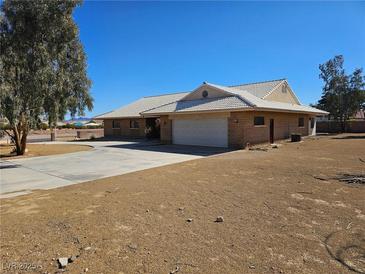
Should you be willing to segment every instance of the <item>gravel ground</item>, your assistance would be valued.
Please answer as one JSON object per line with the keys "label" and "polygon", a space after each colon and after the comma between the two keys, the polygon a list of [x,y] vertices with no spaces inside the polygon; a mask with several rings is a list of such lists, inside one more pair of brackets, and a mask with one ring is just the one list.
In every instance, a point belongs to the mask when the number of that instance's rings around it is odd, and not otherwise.
{"label": "gravel ground", "polygon": [[[343,173],[365,175],[365,135],[353,134],[312,138],[300,143],[284,143],[277,148],[271,148],[267,151],[237,151],[215,156],[51,190],[37,192],[23,196],[1,200],[1,260],[3,273],[21,272],[20,267],[28,267],[39,273],[58,272],[57,258],[76,256],[64,269],[70,273],[80,273],[86,271],[90,273],[344,273],[365,272],[365,189],[363,184],[350,184],[338,181],[336,177]],[[223,216],[224,222],[214,222],[218,216]]]}

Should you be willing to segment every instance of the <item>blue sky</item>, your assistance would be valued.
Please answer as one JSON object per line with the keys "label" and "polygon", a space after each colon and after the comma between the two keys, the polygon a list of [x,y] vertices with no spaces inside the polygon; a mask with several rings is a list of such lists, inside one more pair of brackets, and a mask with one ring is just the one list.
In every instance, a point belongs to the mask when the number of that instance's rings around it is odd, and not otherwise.
{"label": "blue sky", "polygon": [[83,5],[75,10],[74,17],[80,29],[80,34],[88,59],[88,73],[93,83],[91,91],[95,100],[94,109],[88,116],[100,114],[117,108],[143,96],[192,90],[204,81],[225,85],[229,85],[282,78],[286,77],[303,104],[315,103],[321,96],[322,83],[318,76],[318,65],[338,54],[344,55],[346,70],[351,71],[356,67],[365,67],[365,2],[123,2],[85,1]]}

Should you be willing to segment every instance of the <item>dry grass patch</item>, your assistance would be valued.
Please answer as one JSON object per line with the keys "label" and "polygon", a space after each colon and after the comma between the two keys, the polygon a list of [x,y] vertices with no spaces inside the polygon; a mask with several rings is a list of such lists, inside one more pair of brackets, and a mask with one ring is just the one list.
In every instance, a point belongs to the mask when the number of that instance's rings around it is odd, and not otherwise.
{"label": "dry grass patch", "polygon": [[14,150],[15,146],[6,144],[0,144],[0,158],[15,158],[26,157],[45,156],[52,155],[69,153],[82,151],[86,151],[92,149],[92,147],[86,145],[66,144],[28,144],[27,147],[28,150],[25,155],[21,156],[16,156]]}

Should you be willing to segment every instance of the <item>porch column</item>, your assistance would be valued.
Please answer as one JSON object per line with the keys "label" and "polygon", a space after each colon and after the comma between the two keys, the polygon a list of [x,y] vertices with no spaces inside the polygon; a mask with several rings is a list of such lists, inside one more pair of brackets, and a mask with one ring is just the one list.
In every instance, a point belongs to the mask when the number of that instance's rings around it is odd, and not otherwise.
{"label": "porch column", "polygon": [[[316,124],[317,120],[315,115],[313,118],[312,116],[310,120],[309,121],[308,130],[309,128],[309,135],[314,136],[316,135]],[[313,127],[312,129],[311,125],[313,119]]]}

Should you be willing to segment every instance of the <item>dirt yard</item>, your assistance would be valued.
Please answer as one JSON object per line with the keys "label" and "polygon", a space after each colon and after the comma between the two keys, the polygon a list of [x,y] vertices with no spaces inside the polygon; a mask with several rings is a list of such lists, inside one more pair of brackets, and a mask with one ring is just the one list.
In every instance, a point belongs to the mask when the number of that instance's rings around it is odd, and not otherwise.
{"label": "dirt yard", "polygon": [[13,145],[2,144],[0,147],[0,158],[12,158],[27,157],[44,156],[51,155],[62,154],[81,151],[86,151],[92,149],[91,146],[70,144],[71,145],[57,144],[27,144],[28,151],[25,155],[21,156],[16,156],[15,152],[11,152],[15,149]]}
{"label": "dirt yard", "polygon": [[[343,173],[365,175],[365,135],[342,135],[307,139],[301,143],[287,143],[267,151],[238,151],[216,156],[47,191],[40,191],[24,196],[1,200],[1,260],[3,273],[13,273],[25,265],[41,273],[58,271],[57,258],[75,256],[65,269],[70,273],[88,272],[93,273],[332,273],[365,273],[365,185],[340,182],[335,178]],[[217,216],[222,216],[225,222],[215,222]]]}

